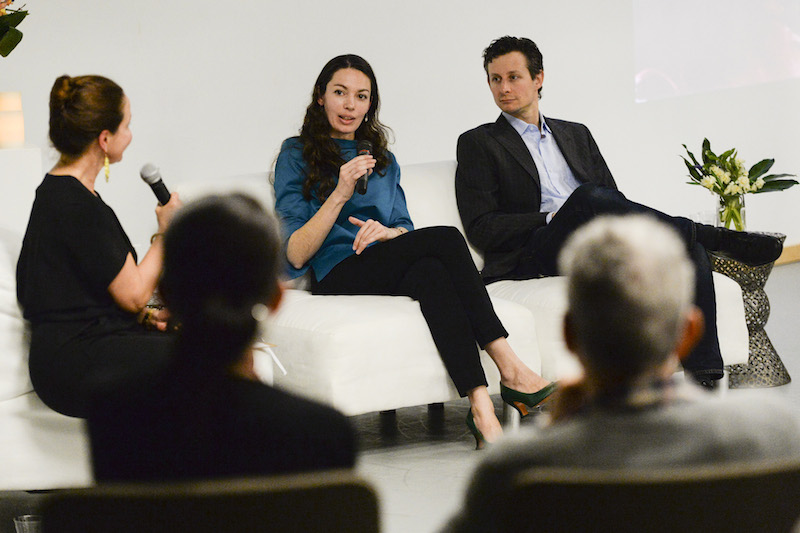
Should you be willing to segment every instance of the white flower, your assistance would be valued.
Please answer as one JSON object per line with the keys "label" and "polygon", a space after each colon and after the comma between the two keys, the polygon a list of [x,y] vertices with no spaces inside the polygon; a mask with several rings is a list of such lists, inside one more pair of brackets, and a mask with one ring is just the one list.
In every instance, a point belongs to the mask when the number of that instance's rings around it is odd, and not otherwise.
{"label": "white flower", "polygon": [[762,189],[765,183],[763,177],[758,177],[754,184],[754,190],[758,190]]}
{"label": "white flower", "polygon": [[736,181],[737,184],[743,188],[749,188],[750,184],[749,178],[746,176],[739,176]]}
{"label": "white flower", "polygon": [[730,182],[723,192],[723,196],[731,196],[738,195],[742,194],[742,190],[740,186],[733,182]]}
{"label": "white flower", "polygon": [[716,180],[711,176],[704,176],[700,182],[701,185],[706,188],[713,191],[714,185],[716,185]]}

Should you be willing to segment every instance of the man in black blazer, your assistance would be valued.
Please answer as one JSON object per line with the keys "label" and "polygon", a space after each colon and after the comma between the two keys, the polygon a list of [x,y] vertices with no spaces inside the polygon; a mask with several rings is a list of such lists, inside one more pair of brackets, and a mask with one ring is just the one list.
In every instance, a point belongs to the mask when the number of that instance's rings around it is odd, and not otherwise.
{"label": "man in black blazer", "polygon": [[683,366],[702,384],[711,387],[722,375],[722,362],[716,330],[715,294],[706,250],[720,251],[752,265],[776,260],[782,249],[780,241],[772,237],[740,233],[695,223],[683,217],[673,217],[628,200],[618,191],[612,175],[587,127],[581,124],[543,117],[538,106],[544,77],[542,54],[531,39],[506,36],[496,40],[484,52],[484,67],[494,100],[502,112],[496,122],[482,125],[460,135],[457,149],[456,192],[459,210],[468,240],[484,254],[485,263],[482,275],[487,283],[503,279],[524,279],[557,275],[557,256],[568,237],[581,225],[601,214],[646,213],[668,223],[683,237],[696,268],[696,302],[703,312],[708,332]]}

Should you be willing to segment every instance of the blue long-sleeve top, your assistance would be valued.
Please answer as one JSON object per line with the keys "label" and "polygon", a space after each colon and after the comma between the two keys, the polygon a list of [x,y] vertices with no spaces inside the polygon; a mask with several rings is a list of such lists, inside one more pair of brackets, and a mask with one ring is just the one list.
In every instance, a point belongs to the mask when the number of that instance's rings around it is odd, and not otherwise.
{"label": "blue long-sleeve top", "polygon": [[[405,197],[400,184],[400,168],[393,154],[388,152],[389,163],[382,173],[373,172],[369,178],[367,194],[362,195],[355,193],[343,207],[335,223],[317,252],[306,265],[298,269],[287,263],[287,272],[290,278],[300,277],[312,266],[316,280],[321,280],[341,261],[354,254],[352,246],[359,228],[348,221],[348,217],[353,216],[362,220],[373,219],[388,227],[402,227],[412,232],[413,225],[407,209]],[[283,227],[284,251],[291,235],[309,221],[322,205],[315,190],[308,201],[303,194],[303,184],[306,178],[307,165],[302,155],[302,143],[295,137],[284,141],[275,167],[275,182],[276,212],[281,218]],[[333,139],[339,146],[343,160],[348,161],[356,156],[356,140]]]}

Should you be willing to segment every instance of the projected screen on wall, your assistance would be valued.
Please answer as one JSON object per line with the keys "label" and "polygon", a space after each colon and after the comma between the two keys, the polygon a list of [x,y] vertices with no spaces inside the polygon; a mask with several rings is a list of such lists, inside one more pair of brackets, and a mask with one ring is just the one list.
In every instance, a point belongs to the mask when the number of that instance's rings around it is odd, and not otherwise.
{"label": "projected screen on wall", "polygon": [[800,77],[800,0],[634,0],[635,72],[635,96],[637,103],[691,94],[777,81]]}

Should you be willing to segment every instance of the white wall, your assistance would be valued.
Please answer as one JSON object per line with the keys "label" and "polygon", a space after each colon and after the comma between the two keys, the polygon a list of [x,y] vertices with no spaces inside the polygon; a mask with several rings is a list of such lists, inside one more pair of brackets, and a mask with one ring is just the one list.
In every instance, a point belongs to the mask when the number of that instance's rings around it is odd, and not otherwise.
{"label": "white wall", "polygon": [[[25,38],[9,57],[0,59],[0,90],[22,90],[28,143],[44,148],[46,169],[56,160],[47,140],[47,98],[54,79],[61,74],[103,73],[121,84],[132,100],[134,140],[123,161],[112,168],[112,181],[97,188],[117,212],[135,243],[145,242],[153,227],[153,196],[138,178],[138,169],[148,160],[160,165],[167,183],[265,170],[271,165],[283,138],[297,133],[313,82],[326,60],[341,53],[358,53],[371,62],[378,77],[383,103],[382,120],[393,128],[396,138],[393,150],[402,164],[454,158],[458,133],[498,116],[482,72],[481,51],[493,38],[506,34],[529,36],[539,44],[545,58],[544,114],[585,123],[591,128],[620,187],[631,198],[678,215],[712,208],[713,198],[703,190],[685,185],[685,169],[679,157],[684,142],[697,151],[704,135],[718,148],[737,147],[749,165],[764,157],[776,157],[776,171],[800,172],[800,156],[795,129],[800,122],[800,81],[796,80],[641,104],[634,104],[632,7],[630,1],[560,0],[512,0],[502,3],[467,0],[425,0],[353,2],[242,0],[232,2],[190,1],[27,0],[30,15],[20,27]],[[800,243],[800,222],[791,210],[800,197],[800,187],[782,193],[748,196],[748,228],[786,232],[789,244]],[[14,176],[0,176],[2,187],[14,187]],[[685,60],[713,62],[713,58],[689,57]]]}

